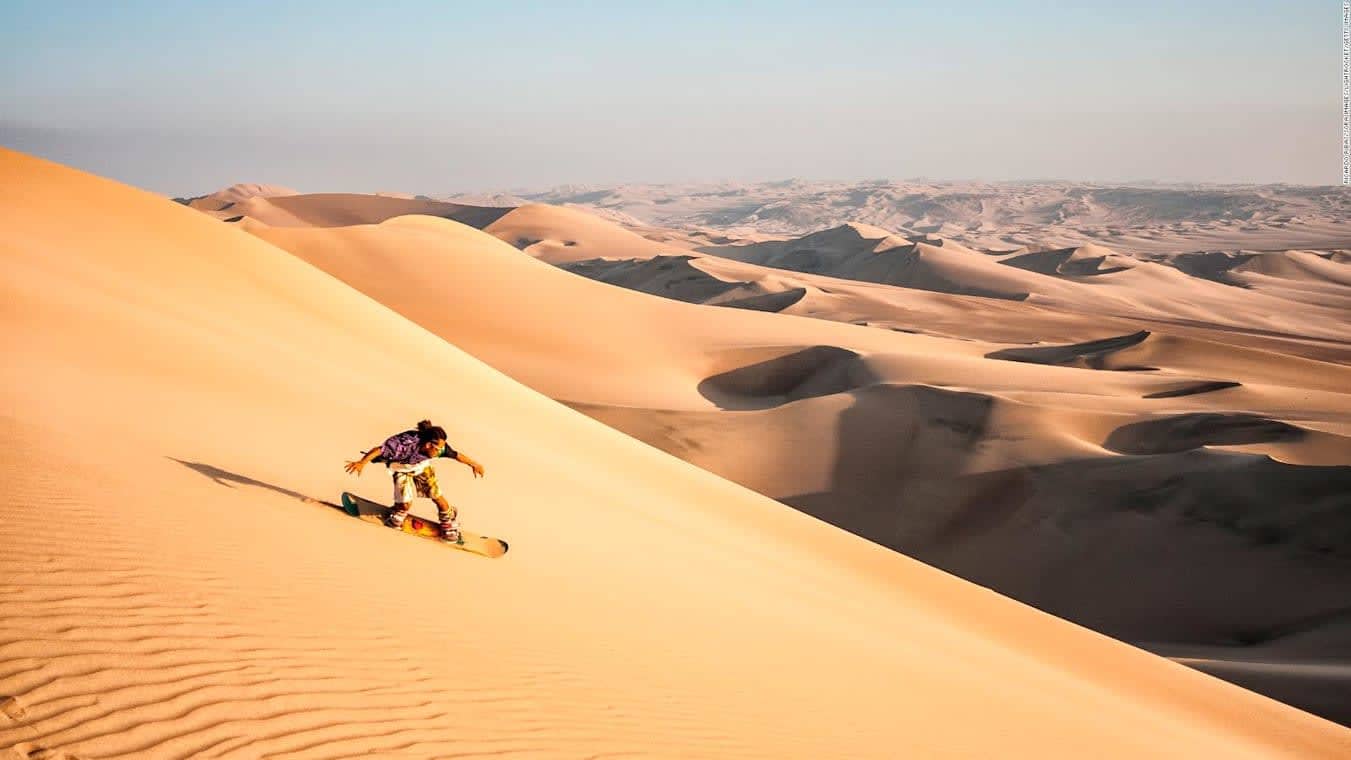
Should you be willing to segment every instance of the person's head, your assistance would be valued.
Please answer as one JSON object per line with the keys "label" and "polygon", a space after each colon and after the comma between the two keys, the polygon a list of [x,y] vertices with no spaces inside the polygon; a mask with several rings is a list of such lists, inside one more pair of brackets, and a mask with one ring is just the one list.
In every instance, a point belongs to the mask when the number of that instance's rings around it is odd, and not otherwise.
{"label": "person's head", "polygon": [[446,442],[447,435],[444,429],[434,425],[428,420],[421,420],[416,427],[419,439],[419,447],[424,455],[433,457],[440,453]]}

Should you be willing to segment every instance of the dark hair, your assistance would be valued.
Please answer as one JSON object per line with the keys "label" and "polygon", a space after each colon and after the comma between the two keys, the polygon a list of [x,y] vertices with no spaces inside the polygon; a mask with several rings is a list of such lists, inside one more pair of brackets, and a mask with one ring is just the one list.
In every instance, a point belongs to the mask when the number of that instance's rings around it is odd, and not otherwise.
{"label": "dark hair", "polygon": [[423,420],[418,423],[416,431],[419,437],[419,443],[426,443],[439,440],[443,441],[447,439],[447,435],[444,429],[438,426],[433,425],[429,420]]}

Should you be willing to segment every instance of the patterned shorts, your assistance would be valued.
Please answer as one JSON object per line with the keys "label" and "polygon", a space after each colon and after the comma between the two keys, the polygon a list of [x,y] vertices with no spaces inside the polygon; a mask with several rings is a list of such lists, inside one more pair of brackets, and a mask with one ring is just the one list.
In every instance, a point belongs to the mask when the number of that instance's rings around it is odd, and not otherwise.
{"label": "patterned shorts", "polygon": [[394,495],[393,500],[395,504],[404,505],[411,503],[415,495],[433,499],[439,498],[441,494],[434,470],[429,466],[417,473],[393,472]]}

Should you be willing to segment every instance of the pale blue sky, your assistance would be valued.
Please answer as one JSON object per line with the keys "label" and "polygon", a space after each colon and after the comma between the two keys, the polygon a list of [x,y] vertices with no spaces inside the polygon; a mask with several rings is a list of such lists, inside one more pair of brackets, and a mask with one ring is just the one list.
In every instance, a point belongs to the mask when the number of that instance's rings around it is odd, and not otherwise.
{"label": "pale blue sky", "polygon": [[1264,181],[1334,184],[1340,173],[1340,3],[1325,1],[1066,2],[577,2],[28,2],[0,1],[0,143],[168,194],[201,193],[235,182],[270,182],[310,190],[446,192],[593,183],[734,179],[911,177],[1013,179]]}

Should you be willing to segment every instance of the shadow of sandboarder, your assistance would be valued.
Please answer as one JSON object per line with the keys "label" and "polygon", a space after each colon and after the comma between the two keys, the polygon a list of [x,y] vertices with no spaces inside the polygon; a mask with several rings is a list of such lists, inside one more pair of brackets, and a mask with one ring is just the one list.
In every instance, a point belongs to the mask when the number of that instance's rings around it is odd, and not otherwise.
{"label": "shadow of sandboarder", "polygon": [[231,488],[235,488],[239,485],[253,486],[270,490],[291,497],[308,504],[318,504],[337,509],[343,509],[341,505],[336,503],[314,498],[293,490],[269,483],[203,463],[181,460],[174,457],[165,457],[207,477],[220,485]]}

